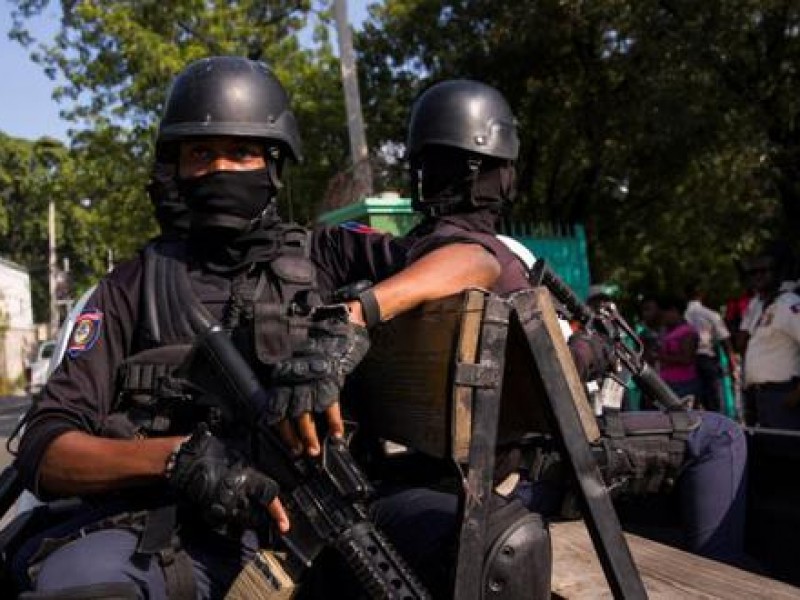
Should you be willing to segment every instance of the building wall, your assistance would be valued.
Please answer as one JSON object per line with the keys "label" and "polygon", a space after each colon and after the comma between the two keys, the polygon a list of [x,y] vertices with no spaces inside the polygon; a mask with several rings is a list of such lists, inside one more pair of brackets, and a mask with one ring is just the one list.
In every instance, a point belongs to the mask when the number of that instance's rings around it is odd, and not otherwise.
{"label": "building wall", "polygon": [[5,333],[0,340],[0,378],[4,381],[6,386],[17,381],[23,373],[28,359],[36,344],[36,338],[33,320],[29,275],[26,269],[10,261],[0,259],[0,317]]}

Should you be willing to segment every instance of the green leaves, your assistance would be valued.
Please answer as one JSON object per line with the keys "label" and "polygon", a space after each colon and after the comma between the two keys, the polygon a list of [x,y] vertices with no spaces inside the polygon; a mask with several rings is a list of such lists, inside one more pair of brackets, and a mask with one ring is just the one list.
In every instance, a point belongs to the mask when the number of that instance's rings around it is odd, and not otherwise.
{"label": "green leaves", "polygon": [[702,271],[723,295],[738,286],[732,260],[752,250],[765,235],[797,230],[800,225],[800,141],[797,68],[800,52],[800,8],[788,0],[727,0],[709,3],[634,1],[628,0],[515,2],[499,0],[442,3],[432,0],[385,0],[357,40],[363,59],[372,142],[402,141],[405,118],[413,96],[431,82],[447,77],[469,77],[490,83],[504,92],[518,116],[523,144],[519,167],[521,195],[514,214],[525,220],[586,223],[594,279],[614,279],[631,293],[645,284],[675,290]]}
{"label": "green leaves", "polygon": [[[717,2],[639,1],[383,0],[370,6],[370,18],[356,37],[363,103],[372,151],[401,148],[410,104],[421,89],[438,78],[461,77],[480,79],[503,90],[519,118],[522,141],[519,175],[521,195],[514,212],[521,219],[586,224],[594,279],[613,279],[632,293],[644,285],[678,289],[701,269],[723,295],[737,286],[732,260],[752,250],[764,236],[800,227],[800,7],[790,0],[721,0]],[[32,150],[4,140],[9,165],[0,171],[0,195],[33,198],[27,242],[39,235],[46,190],[72,197],[60,206],[76,207],[75,198],[92,198],[92,209],[60,214],[71,223],[64,237],[95,277],[103,270],[106,247],[118,257],[131,254],[155,229],[145,192],[156,122],[170,80],[188,61],[211,54],[257,55],[271,65],[290,93],[304,140],[306,163],[287,170],[282,198],[283,213],[304,223],[315,218],[333,176],[347,169],[349,157],[339,66],[329,37],[330,1],[87,0],[60,3],[64,12],[60,33],[50,46],[38,47],[26,28],[29,19],[51,8],[41,0],[15,0],[16,16],[11,36],[29,46],[46,72],[61,74],[67,82],[57,94],[77,130],[57,162],[57,182],[44,184],[43,165],[22,177],[13,161],[30,161]],[[388,161],[374,170],[383,189],[406,185],[402,162]],[[0,206],[0,231],[14,223],[15,205]]]}

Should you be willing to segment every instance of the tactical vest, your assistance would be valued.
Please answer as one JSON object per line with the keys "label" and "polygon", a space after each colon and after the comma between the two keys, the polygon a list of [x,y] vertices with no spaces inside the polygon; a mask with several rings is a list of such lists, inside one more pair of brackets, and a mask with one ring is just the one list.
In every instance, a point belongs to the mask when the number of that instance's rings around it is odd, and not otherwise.
{"label": "tactical vest", "polygon": [[[117,437],[178,435],[190,433],[199,421],[215,421],[214,407],[206,406],[188,394],[183,383],[173,373],[186,357],[196,336],[218,322],[193,291],[187,268],[187,248],[184,241],[155,241],[145,248],[143,258],[144,268],[140,301],[140,319],[134,342],[137,352],[124,361],[118,370],[116,403],[105,435]],[[283,225],[273,228],[280,239],[279,250],[266,260],[253,265],[231,279],[231,293],[221,323],[228,329],[240,350],[257,372],[267,378],[272,364],[291,355],[292,349],[307,336],[306,308],[319,303],[315,267],[308,256],[307,232],[298,226]]]}

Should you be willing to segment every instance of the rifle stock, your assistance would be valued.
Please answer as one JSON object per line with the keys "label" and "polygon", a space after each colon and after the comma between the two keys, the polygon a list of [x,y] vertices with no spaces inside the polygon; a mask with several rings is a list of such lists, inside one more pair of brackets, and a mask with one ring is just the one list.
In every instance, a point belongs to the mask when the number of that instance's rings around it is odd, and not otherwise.
{"label": "rifle stock", "polygon": [[368,518],[364,503],[372,492],[372,487],[355,462],[343,440],[327,437],[320,460],[293,457],[266,421],[270,399],[268,391],[262,387],[256,375],[222,328],[214,326],[198,338],[180,373],[189,383],[216,397],[222,405],[222,412],[245,424],[250,432],[253,464],[278,482],[281,489],[280,497],[293,525],[288,533],[280,537],[288,552],[287,572],[299,577],[326,545],[338,551],[370,597],[422,599],[430,597],[423,585],[418,581],[397,551]]}

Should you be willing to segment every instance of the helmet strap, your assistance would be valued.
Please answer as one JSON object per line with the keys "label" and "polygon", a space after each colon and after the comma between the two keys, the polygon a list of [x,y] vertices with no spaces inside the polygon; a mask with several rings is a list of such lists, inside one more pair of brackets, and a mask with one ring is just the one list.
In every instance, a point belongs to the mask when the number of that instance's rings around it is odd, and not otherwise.
{"label": "helmet strap", "polygon": [[276,146],[271,146],[266,149],[268,156],[267,162],[269,176],[274,186],[276,191],[281,189],[283,185],[280,178],[282,170],[283,158],[280,148]]}
{"label": "helmet strap", "polygon": [[471,157],[467,160],[467,164],[469,171],[468,179],[469,183],[469,197],[464,199],[470,207],[475,207],[479,206],[476,199],[476,194],[482,160],[476,157]]}
{"label": "helmet strap", "polygon": [[422,203],[423,197],[422,179],[423,175],[423,169],[421,163],[416,170],[416,196],[417,202]]}

